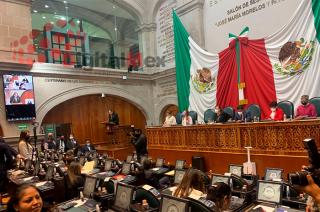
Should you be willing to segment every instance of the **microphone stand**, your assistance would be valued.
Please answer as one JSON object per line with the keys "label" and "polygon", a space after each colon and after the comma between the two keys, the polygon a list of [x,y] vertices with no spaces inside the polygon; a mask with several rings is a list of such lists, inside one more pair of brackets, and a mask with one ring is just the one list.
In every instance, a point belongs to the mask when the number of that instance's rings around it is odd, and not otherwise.
{"label": "microphone stand", "polygon": [[38,160],[37,141],[37,131],[36,133],[37,128],[39,125],[39,123],[38,122],[34,122],[32,123],[33,127],[33,132],[34,136],[33,134],[34,139],[35,153],[36,161]]}

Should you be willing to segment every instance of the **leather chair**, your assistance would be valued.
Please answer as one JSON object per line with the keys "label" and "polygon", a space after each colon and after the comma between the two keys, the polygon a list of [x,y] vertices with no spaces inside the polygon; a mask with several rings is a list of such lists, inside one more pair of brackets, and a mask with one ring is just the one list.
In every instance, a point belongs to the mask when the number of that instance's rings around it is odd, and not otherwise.
{"label": "leather chair", "polygon": [[320,116],[320,97],[314,97],[312,98],[308,101],[316,107],[317,114],[317,118],[318,117]]}
{"label": "leather chair", "polygon": [[191,211],[212,212],[217,211],[219,210],[215,210],[215,208],[214,203],[209,200],[204,201],[204,202],[190,198],[188,196],[187,200],[189,200],[189,205],[191,209]]}
{"label": "leather chair", "polygon": [[181,125],[183,116],[182,113],[178,112],[176,115],[176,123],[179,125]]}
{"label": "leather chair", "polygon": [[[160,206],[160,200],[150,191],[143,189],[145,188],[139,187],[138,187],[136,191],[135,200],[135,202],[139,202],[140,203],[145,199],[146,199],[150,207],[155,208],[159,208]],[[160,196],[160,193],[159,194]]]}
{"label": "leather chair", "polygon": [[211,109],[207,109],[204,113],[204,122],[207,123],[209,122],[210,119],[212,122],[216,120],[217,116],[217,114]]}
{"label": "leather chair", "polygon": [[261,111],[260,107],[256,104],[253,104],[249,105],[246,111],[250,111],[251,115],[251,119],[254,120],[254,117],[259,118],[260,121],[261,117]]}
{"label": "leather chair", "polygon": [[234,116],[234,109],[230,106],[223,109],[223,111],[229,115],[230,115],[231,118],[235,117]]}
{"label": "leather chair", "polygon": [[194,125],[196,123],[197,119],[197,112],[195,111],[190,111],[189,114],[192,119]]}
{"label": "leather chair", "polygon": [[292,102],[288,101],[282,101],[278,103],[278,107],[282,109],[287,118],[294,117],[294,106]]}

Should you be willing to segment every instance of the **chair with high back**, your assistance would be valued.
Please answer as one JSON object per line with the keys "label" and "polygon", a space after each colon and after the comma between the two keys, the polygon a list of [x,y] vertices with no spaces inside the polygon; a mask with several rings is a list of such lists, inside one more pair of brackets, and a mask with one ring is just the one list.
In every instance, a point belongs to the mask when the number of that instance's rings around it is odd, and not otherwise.
{"label": "chair with high back", "polygon": [[197,119],[197,112],[195,111],[190,111],[189,114],[192,119],[194,125],[196,123]]}
{"label": "chair with high back", "polygon": [[251,115],[251,119],[254,120],[254,117],[259,118],[260,120],[261,116],[261,111],[260,107],[256,104],[253,104],[249,105],[246,111],[250,111]]}
{"label": "chair with high back", "polygon": [[161,194],[155,188],[148,186],[144,186],[140,187],[137,187],[136,193],[135,196],[135,200],[133,201],[141,203],[144,199],[146,199],[150,207],[155,208],[159,208],[160,206],[160,200],[157,198],[159,198]]}
{"label": "chair with high back", "polygon": [[285,100],[287,101],[282,101],[278,103],[278,107],[282,109],[287,118],[294,117],[294,106],[292,102]]}
{"label": "chair with high back", "polygon": [[177,112],[176,117],[176,122],[178,125],[182,123],[183,114],[179,112]]}
{"label": "chair with high back", "polygon": [[312,98],[308,101],[316,107],[317,117],[319,117],[320,115],[320,97],[314,97]]}
{"label": "chair with high back", "polygon": [[196,200],[188,197],[187,199],[189,200],[189,205],[191,209],[191,211],[211,212],[215,211],[214,209],[215,207],[213,206],[215,206],[213,202],[209,200],[202,199],[200,200]]}
{"label": "chair with high back", "polygon": [[230,106],[226,107],[222,110],[226,113],[232,118],[234,117],[234,111],[233,107]]}
{"label": "chair with high back", "polygon": [[204,113],[204,122],[206,123],[215,121],[217,117],[217,114],[211,109],[207,109]]}

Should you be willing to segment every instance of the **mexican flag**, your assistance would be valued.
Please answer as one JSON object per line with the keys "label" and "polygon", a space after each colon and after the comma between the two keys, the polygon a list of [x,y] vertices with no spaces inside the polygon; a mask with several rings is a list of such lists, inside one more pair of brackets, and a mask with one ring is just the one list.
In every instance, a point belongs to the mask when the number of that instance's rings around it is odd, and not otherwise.
{"label": "mexican flag", "polygon": [[179,111],[181,112],[186,109],[196,111],[198,114],[198,120],[202,122],[204,110],[214,107],[216,99],[216,82],[218,67],[218,55],[209,53],[204,50],[196,44],[184,27],[174,10],[173,12],[174,41],[175,51],[176,75]]}
{"label": "mexican flag", "polygon": [[288,100],[294,103],[296,108],[299,104],[301,95],[307,94],[311,97],[320,96],[320,52],[319,48],[320,34],[320,0],[304,0],[285,26],[277,32],[261,39],[251,40],[248,36],[251,29],[244,26],[244,30],[238,34],[229,34],[229,43],[227,48],[217,54],[212,54],[203,50],[192,40],[175,13],[173,13],[176,65],[177,87],[179,110],[181,111],[187,108],[198,112],[199,121],[202,120],[204,111],[209,108],[213,108],[216,104],[223,108],[229,106],[236,108],[239,104],[256,104],[260,106],[263,119],[268,112],[270,102],[275,100],[279,101]]}

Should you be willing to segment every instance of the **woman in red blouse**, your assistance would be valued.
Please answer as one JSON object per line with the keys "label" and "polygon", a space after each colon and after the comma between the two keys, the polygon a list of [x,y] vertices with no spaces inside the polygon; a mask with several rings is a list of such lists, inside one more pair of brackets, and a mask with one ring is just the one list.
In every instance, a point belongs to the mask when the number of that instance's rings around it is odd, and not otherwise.
{"label": "woman in red blouse", "polygon": [[280,121],[284,120],[284,113],[282,109],[278,107],[278,105],[276,101],[272,101],[269,106],[270,108],[270,110],[267,117],[268,118],[275,121]]}

